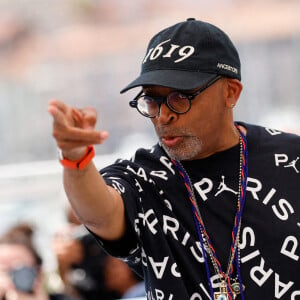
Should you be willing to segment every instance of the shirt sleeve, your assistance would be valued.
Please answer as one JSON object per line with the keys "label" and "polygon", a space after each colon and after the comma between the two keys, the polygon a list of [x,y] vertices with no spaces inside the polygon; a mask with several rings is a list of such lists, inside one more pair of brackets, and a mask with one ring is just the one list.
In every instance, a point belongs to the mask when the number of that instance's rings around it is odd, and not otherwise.
{"label": "shirt sleeve", "polygon": [[134,223],[140,209],[139,197],[137,187],[137,179],[135,175],[127,170],[127,166],[131,163],[128,161],[123,161],[123,162],[112,165],[101,170],[100,172],[107,184],[107,185],[112,186],[115,190],[121,194],[125,206],[126,230],[125,234],[121,239],[113,241],[105,240],[91,232],[104,250],[111,255],[120,258],[125,261],[137,261],[136,256],[140,255],[140,243],[138,233],[136,232]]}

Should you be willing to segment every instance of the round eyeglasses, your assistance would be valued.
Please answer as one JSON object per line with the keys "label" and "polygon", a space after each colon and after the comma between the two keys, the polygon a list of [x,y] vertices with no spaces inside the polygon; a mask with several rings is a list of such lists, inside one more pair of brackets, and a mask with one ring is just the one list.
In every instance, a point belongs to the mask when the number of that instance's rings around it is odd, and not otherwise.
{"label": "round eyeglasses", "polygon": [[166,96],[150,96],[143,94],[143,90],[131,101],[129,103],[130,106],[137,109],[139,113],[146,117],[153,118],[160,114],[160,108],[162,103],[166,103],[166,104],[170,110],[178,114],[185,114],[190,110],[191,106],[191,101],[198,95],[222,77],[218,75],[201,87],[198,90],[191,94],[189,94],[179,91],[174,91],[170,93]]}

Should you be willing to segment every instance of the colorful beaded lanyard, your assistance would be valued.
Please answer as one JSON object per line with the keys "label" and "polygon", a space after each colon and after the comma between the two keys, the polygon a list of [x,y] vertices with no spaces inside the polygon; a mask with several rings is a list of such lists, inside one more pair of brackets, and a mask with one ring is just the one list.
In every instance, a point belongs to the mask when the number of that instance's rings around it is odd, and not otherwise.
{"label": "colorful beaded lanyard", "polygon": [[[171,158],[172,162],[177,168],[184,181],[185,186],[187,190],[193,213],[193,217],[195,222],[205,264],[206,273],[208,281],[211,299],[216,300],[231,300],[236,298],[237,294],[241,294],[241,299],[244,300],[244,288],[241,278],[239,256],[239,236],[241,225],[241,220],[246,197],[246,191],[248,172],[248,153],[246,137],[236,123],[235,125],[239,132],[240,136],[239,140],[240,148],[239,186],[238,193],[237,209],[234,220],[234,224],[232,232],[232,240],[228,264],[226,272],[223,271],[219,260],[218,259],[210,238],[205,228],[195,196],[191,181],[187,173],[179,161],[177,161]],[[219,292],[214,292],[213,289],[210,277],[210,272],[206,252],[206,250],[210,258],[215,271],[219,276],[220,281]],[[236,265],[237,278],[235,279],[232,277],[234,260]]]}

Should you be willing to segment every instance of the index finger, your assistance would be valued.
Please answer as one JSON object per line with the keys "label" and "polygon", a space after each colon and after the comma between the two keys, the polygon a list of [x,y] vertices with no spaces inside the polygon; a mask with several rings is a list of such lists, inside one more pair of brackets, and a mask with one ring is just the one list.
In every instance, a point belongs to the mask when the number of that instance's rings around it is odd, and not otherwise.
{"label": "index finger", "polygon": [[57,100],[52,100],[49,102],[48,111],[52,116],[54,120],[54,122],[61,124],[65,124],[66,123],[66,119],[65,117],[68,109],[66,105],[62,102]]}
{"label": "index finger", "polygon": [[56,107],[56,108],[64,113],[66,113],[68,108],[68,105],[64,103],[64,102],[57,99],[51,99],[49,102],[49,108],[52,107]]}

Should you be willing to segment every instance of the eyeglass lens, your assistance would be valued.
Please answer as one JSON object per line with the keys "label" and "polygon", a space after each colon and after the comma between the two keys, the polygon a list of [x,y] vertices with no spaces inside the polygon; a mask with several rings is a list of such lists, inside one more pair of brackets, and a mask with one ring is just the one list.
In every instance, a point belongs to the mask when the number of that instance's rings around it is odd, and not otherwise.
{"label": "eyeglass lens", "polygon": [[[140,97],[137,101],[137,105],[138,109],[143,115],[153,117],[151,116],[156,116],[159,112],[160,106],[163,101],[163,97],[161,98],[157,98],[157,100],[149,96],[145,95]],[[181,93],[175,91],[169,94],[166,101],[169,108],[175,112],[180,113],[185,113],[190,107],[190,102],[188,98],[184,95]]]}

